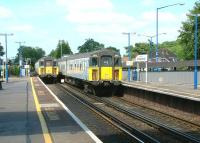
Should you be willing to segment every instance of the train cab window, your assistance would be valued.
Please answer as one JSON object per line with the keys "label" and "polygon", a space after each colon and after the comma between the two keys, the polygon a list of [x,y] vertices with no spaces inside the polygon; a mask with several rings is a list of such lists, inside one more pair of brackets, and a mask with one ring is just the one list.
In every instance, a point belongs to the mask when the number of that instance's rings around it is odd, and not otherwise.
{"label": "train cab window", "polygon": [[39,67],[40,66],[44,66],[44,61],[40,61]]}
{"label": "train cab window", "polygon": [[46,66],[52,66],[52,60],[48,60],[44,63],[46,63]]}
{"label": "train cab window", "polygon": [[118,56],[117,58],[114,58],[114,66],[121,66],[121,60]]}
{"label": "train cab window", "polygon": [[101,59],[101,66],[112,66],[112,56],[102,56]]}
{"label": "train cab window", "polygon": [[90,66],[98,66],[98,61],[97,57],[92,57],[90,61]]}
{"label": "train cab window", "polygon": [[57,66],[57,62],[55,61],[53,61],[53,66]]}

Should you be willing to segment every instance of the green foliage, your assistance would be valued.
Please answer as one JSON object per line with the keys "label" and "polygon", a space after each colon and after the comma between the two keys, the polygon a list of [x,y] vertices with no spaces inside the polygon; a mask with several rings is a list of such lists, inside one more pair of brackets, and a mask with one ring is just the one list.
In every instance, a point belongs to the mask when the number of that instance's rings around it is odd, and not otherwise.
{"label": "green foliage", "polygon": [[85,43],[82,45],[78,47],[79,53],[91,52],[92,51],[99,50],[104,48],[104,44],[102,44],[93,40],[94,39],[87,39]]}
{"label": "green foliage", "polygon": [[17,54],[15,59],[14,62],[15,64],[19,64],[19,53],[21,52],[23,59],[30,58],[31,60],[31,64],[33,67],[36,61],[44,56],[45,56],[45,52],[42,48],[36,47],[25,46],[21,46],[18,50],[18,54]]}
{"label": "green foliage", "polygon": [[[147,54],[145,53],[149,52],[149,44],[147,43],[136,43],[134,48],[131,44],[130,48],[131,54],[131,58],[133,58],[137,56],[135,55],[143,54]],[[128,55],[129,49],[129,47],[125,47],[127,55]]]}
{"label": "green foliage", "polygon": [[73,54],[67,41],[66,42],[63,40],[60,41],[62,42],[58,42],[57,47],[56,49],[51,51],[49,55],[50,56],[56,58],[60,58],[61,56],[61,47],[62,49],[62,55],[64,55],[69,54],[67,55],[72,54]]}
{"label": "green foliage", "polygon": [[5,54],[3,50],[3,47],[0,42],[0,56],[3,56]]}
{"label": "green foliage", "polygon": [[110,46],[106,48],[109,49],[113,50],[117,52],[120,52],[120,49],[118,49],[115,47]]}
{"label": "green foliage", "polygon": [[[184,22],[182,22],[182,26],[180,30],[179,29],[180,34],[178,40],[179,38],[180,43],[183,48],[183,58],[186,60],[190,60],[194,58],[194,31],[195,21],[195,17],[191,15],[200,13],[200,2],[196,2],[192,10],[190,10],[188,15],[187,16],[187,20]],[[200,19],[198,16],[198,33],[200,33]],[[198,43],[200,43],[200,36],[198,36]],[[199,52],[198,53],[198,58],[200,58],[200,52]],[[199,50],[198,48],[198,52]]]}
{"label": "green foliage", "polygon": [[56,50],[53,49],[50,53],[49,56],[56,58]]}
{"label": "green foliage", "polygon": [[[177,41],[166,41],[160,44],[158,48],[165,48],[172,52],[176,55],[178,59],[184,59],[184,52],[179,40],[175,40]],[[140,54],[149,54],[150,50],[150,44],[148,43],[136,43],[134,48],[133,46],[130,47],[131,51],[131,58],[133,58]],[[152,48],[151,52],[155,52],[156,47],[155,43],[151,48]],[[128,47],[125,47],[127,55],[128,55]]]}
{"label": "green foliage", "polygon": [[181,45],[179,40],[175,40],[177,41],[166,41],[159,45],[161,49],[162,48],[166,48],[167,49],[176,55],[179,60],[184,59],[184,51]]}
{"label": "green foliage", "polygon": [[15,65],[13,65],[9,67],[9,71],[11,75],[19,76],[20,71],[19,66]]}

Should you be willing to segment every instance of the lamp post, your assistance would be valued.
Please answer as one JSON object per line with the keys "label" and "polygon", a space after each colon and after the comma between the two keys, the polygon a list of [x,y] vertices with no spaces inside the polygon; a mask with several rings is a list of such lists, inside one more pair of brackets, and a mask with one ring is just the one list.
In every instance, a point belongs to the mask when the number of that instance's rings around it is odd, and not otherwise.
{"label": "lamp post", "polygon": [[195,27],[194,31],[195,29],[194,36],[194,89],[197,89],[198,81],[198,69],[197,68],[198,64],[197,60],[197,56],[198,48],[197,50],[198,46],[197,48],[198,44],[198,36],[197,38],[198,34],[198,18],[200,15],[200,14],[197,14],[193,15],[195,18],[195,24],[194,29]]}
{"label": "lamp post", "polygon": [[[135,33],[126,32],[128,33],[124,32],[121,34],[128,35],[128,56],[129,62],[131,60],[131,56],[130,47],[130,35],[133,34],[137,34],[134,32]],[[128,65],[128,80],[130,83],[130,65]]]}
{"label": "lamp post", "polygon": [[[149,54],[150,52],[149,59],[152,60],[152,47],[153,43],[152,40],[155,36],[156,38],[156,35],[150,35],[138,34],[138,36],[142,36],[150,38],[148,40],[150,44],[150,50]],[[166,35],[166,33],[160,33],[157,35]]]}
{"label": "lamp post", "polygon": [[15,34],[11,33],[7,34],[9,33],[0,33],[0,36],[4,36],[5,37],[5,41],[6,53],[6,62],[5,60],[6,64],[5,62],[6,66],[6,75],[5,73],[6,78],[6,82],[8,82],[8,68],[7,55],[7,38],[8,36],[12,36]]}
{"label": "lamp post", "polygon": [[158,10],[169,7],[179,5],[181,6],[185,4],[182,3],[177,3],[173,4],[160,7],[156,9],[156,62],[158,62]]}
{"label": "lamp post", "polygon": [[61,47],[61,59],[62,57],[62,46],[63,40],[59,40],[59,43]]}
{"label": "lamp post", "polygon": [[19,59],[20,73],[20,77],[22,77],[22,60],[23,62],[22,57],[22,53],[21,49],[20,49],[23,43],[25,43],[25,41],[22,42],[20,41],[14,43],[18,43],[19,45]]}

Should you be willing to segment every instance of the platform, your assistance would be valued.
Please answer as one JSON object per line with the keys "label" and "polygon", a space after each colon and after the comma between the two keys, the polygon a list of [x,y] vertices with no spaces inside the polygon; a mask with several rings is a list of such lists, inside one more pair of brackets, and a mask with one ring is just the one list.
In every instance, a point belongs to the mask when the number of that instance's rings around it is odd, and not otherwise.
{"label": "platform", "polygon": [[157,83],[159,84],[149,82],[145,83],[147,82],[130,81],[132,82],[123,81],[122,84],[125,86],[131,87],[135,88],[149,91],[158,93],[163,94],[174,96],[182,98],[196,101],[200,101],[200,87],[198,87],[199,89],[194,90],[194,89],[193,85],[189,84],[171,84]]}
{"label": "platform", "polygon": [[59,101],[59,99],[56,99],[55,96],[38,78],[34,77],[33,79],[29,78],[10,78],[8,83],[3,83],[3,90],[0,90],[0,142],[5,143],[9,143],[13,142],[18,143],[25,143],[29,142],[38,143],[61,143],[65,142],[72,143],[78,143],[82,142],[86,143],[101,142],[84,124]]}
{"label": "platform", "polygon": [[19,79],[17,78],[9,78],[9,82],[8,83],[2,82],[3,90],[0,90],[0,142],[5,143],[20,143],[35,142],[45,143],[43,136],[42,130],[40,124],[35,107],[31,89],[31,85],[28,79],[26,78]]}

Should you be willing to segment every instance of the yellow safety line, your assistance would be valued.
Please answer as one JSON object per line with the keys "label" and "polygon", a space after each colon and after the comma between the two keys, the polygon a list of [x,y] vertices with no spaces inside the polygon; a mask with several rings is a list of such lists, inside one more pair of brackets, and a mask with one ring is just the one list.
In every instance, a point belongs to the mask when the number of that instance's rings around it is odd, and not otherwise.
{"label": "yellow safety line", "polygon": [[53,143],[47,127],[46,123],[41,111],[40,105],[38,99],[36,95],[35,88],[34,88],[32,79],[31,77],[31,81],[32,91],[35,103],[37,112],[40,122],[42,129],[45,142],[46,143]]}

